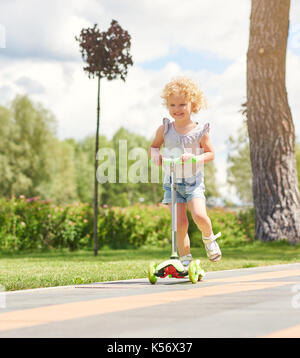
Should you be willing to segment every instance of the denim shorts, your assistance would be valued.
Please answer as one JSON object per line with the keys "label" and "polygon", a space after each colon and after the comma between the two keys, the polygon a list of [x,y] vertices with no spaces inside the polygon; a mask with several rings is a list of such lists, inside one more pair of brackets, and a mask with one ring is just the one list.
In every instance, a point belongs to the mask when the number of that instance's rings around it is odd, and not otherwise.
{"label": "denim shorts", "polygon": [[[201,198],[206,199],[204,194],[205,190],[204,179],[201,173],[195,176],[187,178],[182,179],[176,183],[176,203],[186,203],[191,200],[195,198]],[[164,197],[162,203],[165,204],[171,203],[171,177],[165,177],[163,185],[164,193]]]}

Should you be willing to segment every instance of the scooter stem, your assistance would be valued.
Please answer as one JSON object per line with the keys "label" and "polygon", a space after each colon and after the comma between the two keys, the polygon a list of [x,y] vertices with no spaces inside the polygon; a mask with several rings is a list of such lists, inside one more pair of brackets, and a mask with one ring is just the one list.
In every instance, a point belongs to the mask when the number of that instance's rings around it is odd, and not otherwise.
{"label": "scooter stem", "polygon": [[[172,250],[171,259],[178,259],[179,257],[177,251],[177,214],[176,191],[176,179],[175,168],[176,164],[183,164],[180,157],[176,158],[163,158],[165,164],[169,164],[171,169],[171,209],[172,231]],[[194,157],[184,162],[189,163],[197,163],[197,159]],[[151,166],[152,165],[154,165],[152,159],[150,159]]]}
{"label": "scooter stem", "polygon": [[171,259],[178,259],[177,246],[177,213],[176,192],[176,179],[175,168],[175,164],[173,161],[171,164],[171,210],[172,230],[172,250]]}

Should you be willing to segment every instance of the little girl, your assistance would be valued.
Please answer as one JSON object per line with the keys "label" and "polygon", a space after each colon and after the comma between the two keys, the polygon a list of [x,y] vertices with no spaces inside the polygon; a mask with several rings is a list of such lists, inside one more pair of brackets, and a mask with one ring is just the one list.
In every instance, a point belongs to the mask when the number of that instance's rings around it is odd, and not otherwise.
{"label": "little girl", "polygon": [[[158,165],[162,165],[162,156],[160,153],[160,148],[164,143],[164,157],[181,157],[182,164],[178,164],[176,168],[176,180],[177,224],[177,244],[180,258],[184,266],[188,266],[192,258],[190,251],[190,242],[188,234],[188,228],[187,207],[190,209],[192,217],[197,226],[202,233],[202,237],[208,258],[213,262],[220,261],[222,254],[216,239],[222,234],[213,235],[211,221],[206,212],[206,201],[204,193],[205,189],[203,172],[201,169],[201,164],[214,160],[214,151],[209,136],[209,123],[202,125],[191,120],[192,113],[198,113],[198,111],[206,106],[206,102],[202,92],[192,80],[184,77],[180,77],[173,80],[164,87],[162,97],[171,117],[175,120],[171,121],[164,117],[163,124],[158,129],[149,150],[151,158],[154,164]],[[163,184],[164,194],[163,203],[168,205],[171,211],[171,199],[170,176],[166,173]],[[185,162],[193,157],[197,159],[197,164],[192,167]]]}

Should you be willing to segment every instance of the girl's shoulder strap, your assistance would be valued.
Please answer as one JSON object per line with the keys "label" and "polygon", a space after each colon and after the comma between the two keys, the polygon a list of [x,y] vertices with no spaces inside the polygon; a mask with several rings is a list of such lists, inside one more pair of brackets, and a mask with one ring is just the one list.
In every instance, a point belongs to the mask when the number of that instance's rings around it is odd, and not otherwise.
{"label": "girl's shoulder strap", "polygon": [[164,131],[164,135],[168,132],[171,125],[171,123],[169,119],[167,118],[163,118]]}
{"label": "girl's shoulder strap", "polygon": [[209,132],[210,128],[210,123],[208,122],[204,124],[202,129],[201,132],[201,137],[205,134]]}

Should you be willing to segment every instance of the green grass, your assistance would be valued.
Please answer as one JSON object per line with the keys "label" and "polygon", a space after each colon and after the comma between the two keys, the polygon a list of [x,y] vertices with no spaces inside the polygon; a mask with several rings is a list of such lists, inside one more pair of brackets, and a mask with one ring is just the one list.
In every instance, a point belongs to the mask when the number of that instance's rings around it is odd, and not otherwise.
{"label": "green grass", "polygon": [[[6,291],[43,287],[59,286],[86,283],[147,277],[147,268],[150,261],[160,262],[169,258],[170,249],[143,249],[133,250],[99,250],[99,255],[95,257],[92,250],[71,252],[65,251],[54,251],[43,253],[0,253],[0,284],[4,286]],[[205,271],[212,271],[280,264],[296,262],[300,262],[300,246],[291,246],[284,242],[274,242],[264,243],[257,241],[234,247],[222,247],[223,258],[220,262],[213,264],[207,258],[203,247],[192,249],[193,257],[200,258]]]}

